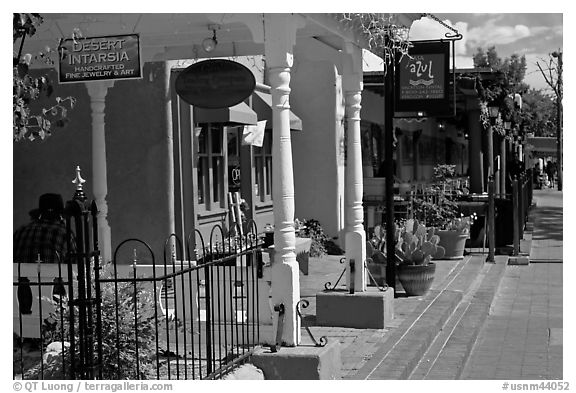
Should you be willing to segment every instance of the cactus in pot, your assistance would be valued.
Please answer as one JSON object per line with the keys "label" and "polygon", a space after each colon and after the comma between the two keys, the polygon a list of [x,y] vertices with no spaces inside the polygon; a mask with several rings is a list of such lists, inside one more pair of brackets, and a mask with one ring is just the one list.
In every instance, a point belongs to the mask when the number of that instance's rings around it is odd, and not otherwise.
{"label": "cactus in pot", "polygon": [[440,239],[439,236],[434,234],[435,228],[427,228],[416,220],[411,219],[407,221],[402,229],[396,245],[396,253],[402,264],[413,265],[428,265],[432,259],[440,259],[444,256],[445,250],[439,243]]}

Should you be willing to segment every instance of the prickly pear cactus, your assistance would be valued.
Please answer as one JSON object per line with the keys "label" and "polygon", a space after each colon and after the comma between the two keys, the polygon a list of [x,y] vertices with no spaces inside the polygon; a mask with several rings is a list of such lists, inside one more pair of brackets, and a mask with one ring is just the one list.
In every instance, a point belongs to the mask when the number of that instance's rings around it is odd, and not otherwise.
{"label": "prickly pear cactus", "polygon": [[417,265],[427,265],[431,259],[441,259],[445,254],[445,249],[439,245],[440,237],[434,234],[434,228],[427,228],[423,225],[419,224],[417,220],[407,220],[397,244],[397,254],[402,260],[405,263]]}

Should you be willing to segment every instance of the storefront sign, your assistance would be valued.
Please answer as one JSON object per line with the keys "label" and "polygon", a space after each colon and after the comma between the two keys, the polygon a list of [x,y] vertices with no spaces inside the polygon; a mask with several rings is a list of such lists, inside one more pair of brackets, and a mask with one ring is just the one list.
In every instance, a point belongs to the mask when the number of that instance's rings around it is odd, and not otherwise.
{"label": "storefront sign", "polygon": [[449,42],[413,42],[414,47],[409,50],[410,57],[404,56],[396,62],[395,112],[404,114],[401,117],[445,115],[450,113],[449,100],[449,59],[450,51]]}
{"label": "storefront sign", "polygon": [[59,61],[59,79],[60,83],[123,79],[137,79],[142,77],[139,41],[139,34],[126,35],[70,39],[63,40],[59,48],[60,52]]}
{"label": "storefront sign", "polygon": [[175,84],[175,88],[178,95],[186,102],[191,105],[202,108],[210,109],[225,108],[233,106],[243,101],[253,93],[256,84],[254,75],[250,70],[241,64],[233,61],[221,59],[211,59],[196,63],[183,70],[176,79]]}

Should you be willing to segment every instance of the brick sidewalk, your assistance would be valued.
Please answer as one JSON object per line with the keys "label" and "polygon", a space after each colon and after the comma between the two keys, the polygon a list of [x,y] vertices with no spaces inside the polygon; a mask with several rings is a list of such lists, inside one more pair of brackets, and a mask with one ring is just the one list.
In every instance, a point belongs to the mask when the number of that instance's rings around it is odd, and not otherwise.
{"label": "brick sidewalk", "polygon": [[[310,306],[303,310],[303,326],[309,327],[316,340],[323,336],[341,343],[342,379],[543,379],[562,378],[562,263],[532,263],[527,266],[506,266],[507,257],[497,256],[497,264],[484,264],[485,254],[474,253],[461,261],[438,261],[434,284],[427,295],[419,297],[398,297],[394,299],[395,317],[386,329],[357,329],[316,326],[315,294],[323,290],[326,282],[335,283],[345,265],[339,263],[340,257],[310,258],[310,275],[300,277],[301,297],[310,301]],[[535,190],[536,207],[531,213],[525,238],[521,244],[529,248],[530,260],[534,262],[562,262],[562,193],[554,190]],[[303,327],[302,334],[302,345],[311,345],[312,341]],[[434,362],[424,363],[432,357]],[[344,285],[345,275],[339,284]]]}
{"label": "brick sidewalk", "polygon": [[563,281],[562,246],[562,193],[554,190],[534,190],[535,207],[533,211],[534,224],[530,254],[530,266],[508,266],[486,322],[480,333],[461,379],[563,379],[563,338],[563,314],[562,299]]}
{"label": "brick sidewalk", "polygon": [[563,193],[552,189],[545,190],[534,190],[534,199],[536,206],[534,210],[534,228],[532,238],[532,246],[530,252],[530,257],[531,261],[563,261]]}
{"label": "brick sidewalk", "polygon": [[[310,301],[309,307],[302,310],[303,317],[303,326],[308,326],[317,341],[322,336],[326,336],[329,341],[338,340],[341,346],[342,370],[342,379],[364,379],[368,373],[379,379],[371,370],[369,362],[379,362],[378,358],[393,347],[397,353],[411,346],[411,356],[404,356],[405,363],[401,374],[410,372],[414,365],[452,312],[462,297],[462,290],[475,278],[482,266],[484,256],[468,256],[459,261],[447,260],[437,261],[436,275],[431,289],[426,296],[410,297],[401,296],[394,299],[394,309],[395,317],[386,329],[360,329],[317,326],[315,319],[315,295],[323,290],[326,282],[335,283],[345,265],[338,263],[341,257],[329,256],[322,258],[310,258],[309,276],[300,275],[301,297]],[[311,339],[303,327],[301,345],[312,345]],[[422,341],[419,337],[424,329],[427,339]],[[401,338],[405,341],[396,349],[396,344]],[[410,326],[413,331],[408,335],[404,335]],[[343,276],[339,286],[346,280]],[[404,375],[396,375],[401,379]],[[411,344],[417,343],[418,347]]]}
{"label": "brick sidewalk", "polygon": [[508,266],[486,322],[480,334],[461,379],[562,379],[562,332],[563,320],[562,297],[562,263],[532,263],[527,266]]}

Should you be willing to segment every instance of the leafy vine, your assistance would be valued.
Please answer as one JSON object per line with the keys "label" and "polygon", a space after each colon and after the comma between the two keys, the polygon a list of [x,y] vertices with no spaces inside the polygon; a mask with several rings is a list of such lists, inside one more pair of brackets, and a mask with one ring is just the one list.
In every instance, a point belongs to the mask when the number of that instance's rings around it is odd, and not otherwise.
{"label": "leafy vine", "polygon": [[50,135],[53,127],[63,127],[69,120],[67,116],[68,110],[73,108],[76,102],[75,97],[55,98],[56,103],[48,108],[44,108],[38,113],[34,114],[30,107],[31,103],[39,99],[43,95],[47,97],[51,96],[53,92],[52,81],[46,76],[31,76],[30,67],[34,60],[50,66],[55,64],[51,57],[54,52],[49,46],[43,51],[34,56],[29,53],[23,54],[23,50],[25,39],[34,35],[38,27],[43,21],[42,15],[34,13],[15,13],[13,17],[13,43],[16,47],[13,53],[13,137],[14,141],[19,141],[24,139],[33,140],[38,138],[43,139]]}

